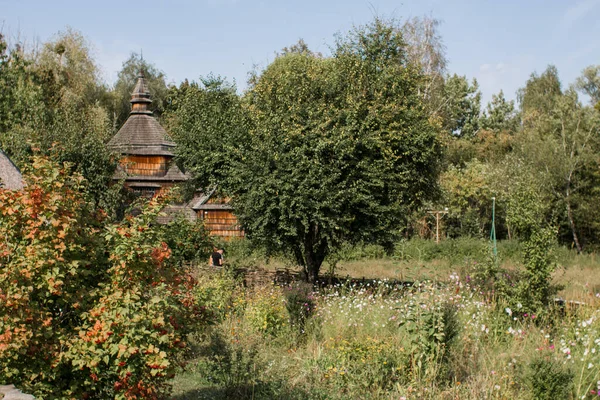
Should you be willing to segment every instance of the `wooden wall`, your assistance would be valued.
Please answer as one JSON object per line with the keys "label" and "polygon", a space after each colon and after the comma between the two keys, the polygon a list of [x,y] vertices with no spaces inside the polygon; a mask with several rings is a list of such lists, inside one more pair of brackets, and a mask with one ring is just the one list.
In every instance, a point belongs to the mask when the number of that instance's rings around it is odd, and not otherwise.
{"label": "wooden wall", "polygon": [[126,170],[128,174],[146,176],[164,176],[168,169],[170,158],[165,156],[145,156],[129,155],[123,157],[120,161],[120,165]]}
{"label": "wooden wall", "polygon": [[239,227],[237,219],[231,210],[198,210],[198,218],[203,220],[206,228],[208,229],[211,235],[227,238],[244,236],[244,232]]}

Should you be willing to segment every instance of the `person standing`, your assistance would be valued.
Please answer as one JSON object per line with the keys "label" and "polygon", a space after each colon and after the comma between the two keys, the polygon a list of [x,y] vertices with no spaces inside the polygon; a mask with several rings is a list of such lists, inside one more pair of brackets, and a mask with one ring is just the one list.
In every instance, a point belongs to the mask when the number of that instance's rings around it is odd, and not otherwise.
{"label": "person standing", "polygon": [[213,252],[211,255],[209,260],[209,264],[214,267],[219,267],[223,265],[223,261],[222,250],[220,250],[215,247],[213,248]]}

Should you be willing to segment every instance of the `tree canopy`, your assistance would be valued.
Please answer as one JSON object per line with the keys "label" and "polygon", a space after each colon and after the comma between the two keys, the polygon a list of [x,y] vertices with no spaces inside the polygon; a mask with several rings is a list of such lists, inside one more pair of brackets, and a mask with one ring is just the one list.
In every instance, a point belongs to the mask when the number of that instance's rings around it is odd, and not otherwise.
{"label": "tree canopy", "polygon": [[[190,138],[204,138],[203,142],[183,140],[179,156],[199,173],[211,169],[219,184],[232,199],[238,217],[250,239],[272,251],[281,251],[289,255],[302,267],[310,280],[315,281],[324,260],[344,242],[390,242],[403,227],[410,212],[435,194],[440,149],[433,126],[429,122],[418,91],[424,76],[407,62],[405,45],[398,27],[376,19],[372,24],[356,28],[336,42],[333,57],[322,57],[309,51],[289,51],[279,56],[258,77],[242,101],[249,121],[237,125],[247,130],[221,136],[219,131],[211,131],[215,123],[203,124],[205,118],[218,119],[216,111],[222,110],[222,102],[215,100],[203,103],[202,97],[232,96],[219,90],[216,94],[206,90],[195,95],[196,100],[188,104],[205,105],[202,116],[187,111],[177,116],[179,125],[175,132],[188,132]],[[230,161],[213,160],[218,136],[222,141],[219,156]],[[238,109],[234,114],[240,122],[244,121]]]}

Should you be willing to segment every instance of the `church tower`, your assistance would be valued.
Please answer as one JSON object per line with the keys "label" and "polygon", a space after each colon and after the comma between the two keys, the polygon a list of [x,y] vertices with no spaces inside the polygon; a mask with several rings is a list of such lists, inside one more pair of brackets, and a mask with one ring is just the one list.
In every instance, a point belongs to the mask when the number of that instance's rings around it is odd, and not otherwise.
{"label": "church tower", "polygon": [[151,197],[160,192],[188,179],[181,171],[173,161],[175,144],[155,118],[149,107],[152,102],[143,73],[140,71],[131,99],[132,108],[129,117],[121,128],[108,144],[109,148],[114,152],[121,155],[119,166],[115,179],[125,179],[125,186],[137,193],[144,196]]}

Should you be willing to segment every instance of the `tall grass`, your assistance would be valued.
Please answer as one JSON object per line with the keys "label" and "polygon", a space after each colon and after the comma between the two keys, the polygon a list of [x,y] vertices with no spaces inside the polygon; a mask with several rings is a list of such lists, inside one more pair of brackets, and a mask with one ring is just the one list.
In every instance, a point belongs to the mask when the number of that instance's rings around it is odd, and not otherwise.
{"label": "tall grass", "polygon": [[[497,299],[490,301],[471,286],[467,276],[456,273],[437,282],[416,282],[411,286],[399,285],[391,281],[340,284],[309,293],[303,288],[268,286],[250,289],[238,285],[234,291],[230,290],[232,282],[217,283],[207,280],[203,284],[219,301],[212,304],[230,304],[229,312],[215,313],[212,327],[192,338],[197,352],[190,354],[188,371],[175,378],[175,399],[201,398],[364,399],[465,399],[596,398],[600,372],[600,311],[595,304],[557,309],[543,320]],[[297,306],[307,304],[309,299],[313,308],[309,314]],[[223,273],[210,279],[218,281],[232,279]],[[292,321],[302,322],[301,332]]]}

